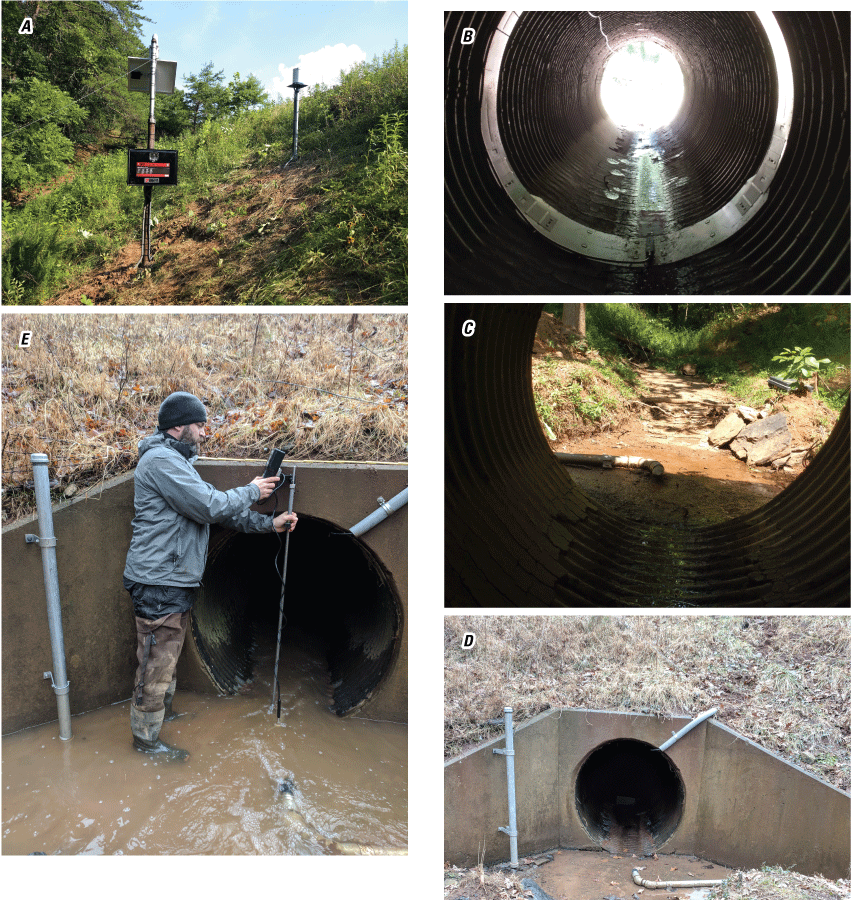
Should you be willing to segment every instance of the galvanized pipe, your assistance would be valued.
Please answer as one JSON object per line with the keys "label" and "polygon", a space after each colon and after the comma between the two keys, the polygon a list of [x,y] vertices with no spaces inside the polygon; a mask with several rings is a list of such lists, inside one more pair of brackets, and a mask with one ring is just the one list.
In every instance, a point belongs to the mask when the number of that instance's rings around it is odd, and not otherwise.
{"label": "galvanized pipe", "polygon": [[356,536],[360,536],[388,517],[403,506],[407,504],[408,500],[408,489],[407,487],[389,501],[385,502],[382,497],[377,498],[380,505],[378,509],[350,528],[350,533]]}
{"label": "galvanized pipe", "polygon": [[556,457],[563,463],[567,465],[587,465],[600,466],[604,468],[617,467],[634,467],[643,468],[658,477],[664,474],[664,467],[656,460],[633,456],[614,456],[606,454],[576,454],[561,452],[556,452]]}
{"label": "galvanized pipe", "polygon": [[633,869],[632,876],[634,883],[640,886],[651,889],[698,888],[719,886],[725,883],[726,879],[716,880],[669,881],[651,881],[643,879],[639,874],[637,869]]}
{"label": "galvanized pipe", "polygon": [[676,733],[657,749],[664,751],[668,749],[682,737],[704,721],[713,716],[718,712],[718,708],[713,708],[698,716]]}
{"label": "galvanized pipe", "polygon": [[500,826],[498,830],[508,835],[510,843],[510,864],[513,869],[519,867],[517,840],[516,803],[514,761],[513,728],[513,709],[505,706],[504,710],[505,724],[505,749],[494,749],[492,753],[506,756],[507,772],[507,783],[509,824],[508,828]]}
{"label": "galvanized pipe", "polygon": [[35,453],[30,455],[33,468],[39,528],[39,535],[25,535],[27,543],[38,543],[41,549],[49,626],[53,659],[53,673],[45,673],[45,678],[50,677],[56,695],[61,739],[66,741],[72,738],[70,718],[69,685],[67,678],[56,556],[56,538],[54,533],[48,474],[48,455],[41,453]]}

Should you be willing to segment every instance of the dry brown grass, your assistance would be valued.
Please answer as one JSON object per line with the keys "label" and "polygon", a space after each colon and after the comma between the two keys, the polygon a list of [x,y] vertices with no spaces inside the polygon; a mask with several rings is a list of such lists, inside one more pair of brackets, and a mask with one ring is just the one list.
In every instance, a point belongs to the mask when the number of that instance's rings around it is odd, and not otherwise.
{"label": "dry brown grass", "polygon": [[[3,370],[3,524],[32,511],[30,452],[48,453],[52,485],[59,494],[134,467],[138,440],[154,431],[159,404],[172,390],[188,390],[203,399],[208,409],[208,436],[201,455],[240,458],[265,458],[272,447],[292,444],[289,459],[403,461],[407,459],[407,315],[359,314],[351,332],[352,314],[65,314],[57,315],[4,315],[2,322]],[[18,348],[19,333],[32,330],[32,346]]]}
{"label": "dry brown grass", "polygon": [[[843,790],[850,790],[849,761],[851,693],[851,626],[847,617],[599,616],[446,616],[445,621],[445,757],[450,757],[503,731],[487,723],[501,717],[504,705],[512,706],[518,723],[552,707],[631,709],[666,716],[692,716],[717,705],[721,722]],[[469,630],[478,636],[474,650],[462,650],[462,635]]]}
{"label": "dry brown grass", "polygon": [[764,869],[734,873],[725,885],[713,889],[710,895],[710,900],[849,900],[851,896],[851,882],[847,880],[832,882],[818,876],[805,876],[777,867],[768,867]]}

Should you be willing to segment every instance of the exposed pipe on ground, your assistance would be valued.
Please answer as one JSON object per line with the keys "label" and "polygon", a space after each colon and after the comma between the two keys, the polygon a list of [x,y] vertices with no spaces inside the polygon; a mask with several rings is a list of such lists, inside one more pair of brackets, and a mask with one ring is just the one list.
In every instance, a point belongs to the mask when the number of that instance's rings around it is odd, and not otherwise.
{"label": "exposed pipe on ground", "polygon": [[704,721],[713,716],[718,712],[718,708],[712,708],[697,717],[677,732],[657,749],[664,751],[668,749],[682,737]]}
{"label": "exposed pipe on ground", "polygon": [[376,499],[380,505],[379,508],[356,524],[350,529],[350,533],[356,536],[360,536],[370,530],[393,513],[408,503],[408,489],[407,487],[389,501],[385,502],[382,496]]}
{"label": "exposed pipe on ground", "polygon": [[576,454],[561,452],[554,453],[559,461],[567,465],[581,465],[600,466],[604,468],[619,467],[637,467],[645,469],[655,476],[660,476],[664,474],[664,468],[662,464],[655,460],[634,456],[613,456],[605,454]]}
{"label": "exposed pipe on ground", "polygon": [[638,869],[633,869],[632,874],[633,881],[638,885],[646,888],[653,889],[695,888],[720,886],[725,883],[726,879],[714,880],[672,881],[649,881],[642,878],[639,874]]}
{"label": "exposed pipe on ground", "polygon": [[505,723],[505,741],[506,745],[504,749],[494,749],[492,753],[506,756],[507,770],[507,781],[509,824],[508,828],[500,826],[498,830],[508,835],[510,842],[510,864],[513,869],[519,867],[517,840],[516,804],[514,763],[513,728],[512,716],[514,710],[510,707],[504,707]]}
{"label": "exposed pipe on ground", "polygon": [[38,543],[41,548],[50,635],[53,659],[53,672],[44,672],[45,679],[50,678],[56,696],[61,740],[70,740],[72,736],[70,719],[69,684],[67,677],[56,555],[56,540],[53,523],[48,474],[48,455],[41,453],[35,453],[30,456],[33,469],[39,528],[39,535],[25,534],[26,543]]}

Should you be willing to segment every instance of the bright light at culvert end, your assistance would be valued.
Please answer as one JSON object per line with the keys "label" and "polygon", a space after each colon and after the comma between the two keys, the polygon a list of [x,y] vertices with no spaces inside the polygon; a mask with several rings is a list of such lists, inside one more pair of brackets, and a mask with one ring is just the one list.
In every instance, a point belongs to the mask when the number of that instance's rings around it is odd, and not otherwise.
{"label": "bright light at culvert end", "polygon": [[606,64],[601,85],[601,100],[606,111],[615,124],[634,130],[651,130],[665,125],[674,118],[682,102],[684,90],[682,72],[673,54],[654,42],[632,42],[619,49],[611,56]]}

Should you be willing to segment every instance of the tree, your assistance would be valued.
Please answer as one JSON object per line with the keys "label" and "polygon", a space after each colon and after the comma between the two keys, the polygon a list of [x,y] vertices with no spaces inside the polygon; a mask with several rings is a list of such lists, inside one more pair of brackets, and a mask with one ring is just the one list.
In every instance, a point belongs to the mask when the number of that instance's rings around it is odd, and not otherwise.
{"label": "tree", "polygon": [[16,89],[3,99],[3,196],[38,182],[59,176],[74,156],[74,144],[61,132],[64,127],[72,129],[86,119],[86,112],[66,93],[35,77],[17,82]]}
{"label": "tree", "polygon": [[189,111],[193,134],[197,131],[198,126],[204,122],[221,116],[227,112],[230,96],[228,89],[223,85],[224,71],[213,73],[213,63],[209,62],[198,75],[183,76],[187,89],[184,95],[184,101]]}
{"label": "tree", "polygon": [[579,303],[577,304],[563,304],[562,315],[562,324],[564,329],[572,332],[584,338],[586,334],[585,315],[585,303]]}
{"label": "tree", "polygon": [[156,111],[157,131],[158,135],[170,135],[176,137],[189,127],[192,122],[191,114],[186,102],[184,91],[176,88],[173,94],[167,95],[158,95],[156,105]]}
{"label": "tree", "polygon": [[[144,52],[141,36],[142,21],[150,21],[139,13],[141,4],[132,0],[113,2],[2,2],[2,89],[4,100],[30,79],[36,78],[70,96],[86,114],[83,118],[62,123],[65,136],[76,142],[96,139],[138,113],[121,77],[125,70],[127,56],[138,56]],[[25,36],[17,35],[18,27],[25,16],[33,18],[33,34]],[[34,118],[24,113],[24,121],[29,122]]]}
{"label": "tree", "polygon": [[246,79],[242,79],[238,70],[227,87],[229,93],[228,108],[232,115],[268,102],[268,96],[261,83],[255,75],[251,73]]}

